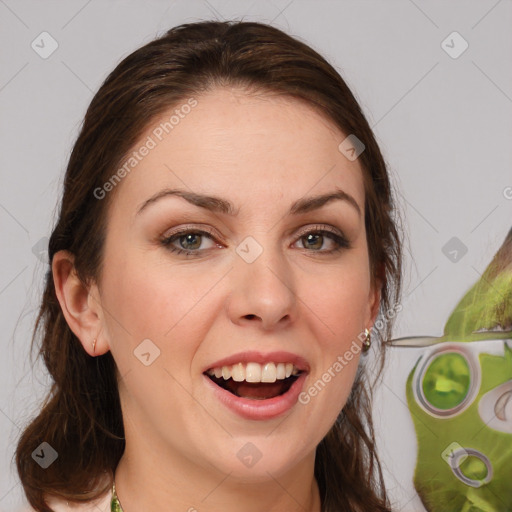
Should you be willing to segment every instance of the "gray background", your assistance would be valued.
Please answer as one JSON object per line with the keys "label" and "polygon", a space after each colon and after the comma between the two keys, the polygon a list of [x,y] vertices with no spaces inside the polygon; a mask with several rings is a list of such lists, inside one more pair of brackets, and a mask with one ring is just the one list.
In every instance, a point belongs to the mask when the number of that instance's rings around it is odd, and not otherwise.
{"label": "gray background", "polygon": [[[35,254],[42,238],[49,236],[66,162],[88,103],[105,77],[124,56],[174,25],[205,19],[243,18],[271,23],[310,44],[334,64],[357,95],[382,147],[396,186],[407,238],[404,297],[395,335],[441,334],[448,315],[465,290],[478,278],[503,240],[512,223],[512,31],[512,1],[445,2],[412,0],[364,1],[128,1],[26,1],[0,0],[0,184],[0,298],[2,349],[0,361],[0,511],[18,510],[23,498],[11,459],[20,429],[36,410],[49,382],[40,364],[29,359],[30,333],[46,266]],[[396,510],[423,511],[410,481],[415,461],[415,438],[405,401],[404,381],[419,354],[414,350],[391,353],[390,366],[377,396],[377,424],[387,482]],[[30,46],[44,30],[59,44],[55,52],[45,60]],[[456,30],[470,46],[457,59],[446,53],[441,43]],[[454,263],[441,250],[454,235],[468,250]],[[451,38],[452,53],[462,48],[460,40]]]}

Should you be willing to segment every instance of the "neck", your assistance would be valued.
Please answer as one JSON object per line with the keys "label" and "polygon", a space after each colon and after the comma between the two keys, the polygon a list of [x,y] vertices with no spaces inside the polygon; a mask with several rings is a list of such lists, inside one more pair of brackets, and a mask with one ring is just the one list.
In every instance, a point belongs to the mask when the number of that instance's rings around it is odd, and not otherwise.
{"label": "neck", "polygon": [[115,472],[116,492],[124,512],[132,512],[138,510],[181,510],[189,512],[196,512],[207,509],[211,512],[232,512],[242,510],[249,512],[321,512],[319,491],[314,475],[314,459],[305,461],[298,467],[276,478],[269,475],[268,479],[257,483],[237,480],[233,475],[226,475],[199,467],[190,461],[173,461],[167,464],[153,454],[135,452],[131,450],[127,439],[126,449]]}

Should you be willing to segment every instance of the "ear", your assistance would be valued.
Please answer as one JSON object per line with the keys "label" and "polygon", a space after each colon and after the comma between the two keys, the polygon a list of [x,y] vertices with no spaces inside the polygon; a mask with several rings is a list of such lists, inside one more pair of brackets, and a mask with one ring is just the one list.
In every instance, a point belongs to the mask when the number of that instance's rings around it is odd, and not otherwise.
{"label": "ear", "polygon": [[369,306],[370,316],[368,324],[368,329],[372,328],[375,322],[378,315],[380,306],[381,298],[381,284],[380,280],[376,280],[370,292],[369,302]]}
{"label": "ear", "polygon": [[96,283],[86,287],[79,278],[75,270],[73,254],[67,251],[58,251],[54,256],[52,262],[52,271],[56,294],[66,321],[72,331],[80,341],[85,351],[92,356],[102,355],[109,350],[108,344],[102,333],[102,326],[101,301]]}
{"label": "ear", "polygon": [[383,271],[384,273],[383,265],[380,265],[377,274],[373,280],[372,285],[370,289],[369,300],[369,316],[367,324],[367,328],[370,329],[373,327],[379,312],[382,294],[383,278]]}

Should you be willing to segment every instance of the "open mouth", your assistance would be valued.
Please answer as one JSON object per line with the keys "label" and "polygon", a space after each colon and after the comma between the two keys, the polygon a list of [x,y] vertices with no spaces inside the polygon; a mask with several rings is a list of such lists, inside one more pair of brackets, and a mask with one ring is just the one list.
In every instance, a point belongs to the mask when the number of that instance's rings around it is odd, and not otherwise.
{"label": "open mouth", "polygon": [[287,393],[293,384],[303,372],[296,367],[291,363],[267,363],[263,365],[251,362],[249,363],[240,363],[230,366],[226,366],[209,369],[205,373],[215,384],[238,397],[254,400],[267,400]]}

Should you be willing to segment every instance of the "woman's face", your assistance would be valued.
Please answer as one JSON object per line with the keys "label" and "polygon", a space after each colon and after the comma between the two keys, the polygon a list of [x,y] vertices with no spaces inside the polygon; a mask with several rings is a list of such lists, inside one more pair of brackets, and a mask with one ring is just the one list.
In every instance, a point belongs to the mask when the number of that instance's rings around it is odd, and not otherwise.
{"label": "woman's face", "polygon": [[[128,452],[138,457],[222,472],[244,481],[266,479],[313,460],[315,448],[329,430],[348,397],[358,365],[361,332],[371,325],[378,306],[378,294],[372,289],[364,217],[364,189],[360,164],[345,157],[337,147],[346,137],[310,107],[294,99],[248,94],[240,90],[219,89],[194,98],[198,102],[191,109],[175,107],[154,123],[134,148],[140,158],[116,187],[114,201],[110,207],[102,273],[99,284],[102,330],[117,364]],[[163,125],[179,109],[179,121]]]}

